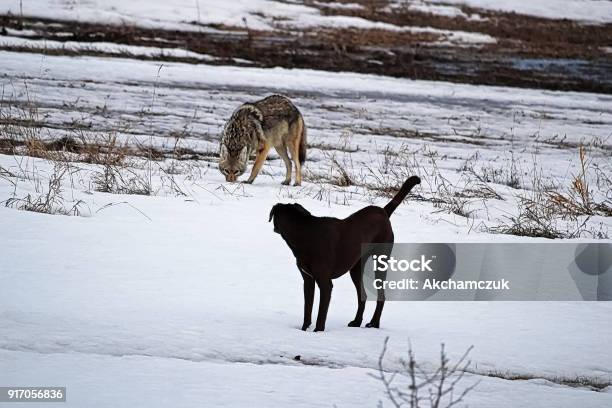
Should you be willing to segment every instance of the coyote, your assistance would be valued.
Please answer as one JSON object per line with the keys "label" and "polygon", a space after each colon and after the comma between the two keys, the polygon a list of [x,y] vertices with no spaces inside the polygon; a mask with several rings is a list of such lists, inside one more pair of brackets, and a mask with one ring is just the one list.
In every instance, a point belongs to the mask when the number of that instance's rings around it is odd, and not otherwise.
{"label": "coyote", "polygon": [[232,115],[226,124],[221,138],[219,168],[224,175],[227,181],[233,182],[245,172],[249,157],[256,152],[256,158],[249,177],[245,182],[252,183],[261,169],[271,147],[274,147],[286,166],[286,176],[282,184],[287,185],[291,183],[292,166],[288,150],[295,165],[295,185],[299,186],[301,182],[301,165],[306,159],[306,130],[302,115],[288,98],[278,95],[272,95],[253,103],[246,103],[240,106]]}

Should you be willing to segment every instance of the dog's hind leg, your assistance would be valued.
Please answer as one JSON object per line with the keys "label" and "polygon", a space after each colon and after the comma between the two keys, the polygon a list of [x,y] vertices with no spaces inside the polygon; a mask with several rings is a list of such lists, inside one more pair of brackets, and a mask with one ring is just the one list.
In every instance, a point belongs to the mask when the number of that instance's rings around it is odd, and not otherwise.
{"label": "dog's hind leg", "polygon": [[[377,290],[377,302],[374,314],[370,322],[366,324],[366,327],[371,328],[379,328],[381,315],[384,307],[385,301],[385,292],[383,288]],[[381,247],[380,255],[384,254],[390,256],[392,251],[393,237],[393,233],[391,230],[388,236],[387,234],[387,239],[381,239],[380,243],[381,242],[386,242],[391,245]],[[375,279],[386,280],[387,274],[385,271],[375,271]]]}
{"label": "dog's hind leg", "polygon": [[[375,311],[371,320],[365,327],[372,328],[380,328],[380,320],[382,312],[384,307],[385,301],[385,296],[384,289],[377,289],[377,301]],[[385,280],[386,278],[386,272],[375,272],[375,278]]]}
{"label": "dog's hind leg", "polygon": [[380,320],[383,308],[385,303],[384,296],[384,290],[380,289],[379,292],[379,299],[381,298],[381,294],[380,292],[382,292],[382,298],[383,300],[378,300],[374,314],[370,322],[366,324],[366,327],[371,328],[379,328],[380,326]]}
{"label": "dog's hind leg", "polygon": [[315,283],[314,278],[306,273],[305,272],[301,272],[303,278],[304,306],[304,312],[302,329],[301,330],[305,331],[311,324],[311,318],[314,299]]}
{"label": "dog's hind leg", "polygon": [[365,300],[362,299],[362,271],[361,262],[358,262],[350,271],[350,275],[356,289],[358,306],[356,314],[354,320],[348,323],[348,327],[360,327],[363,319],[363,315],[365,307]]}
{"label": "dog's hind leg", "polygon": [[[382,312],[384,307],[385,301],[385,293],[383,288],[377,290],[377,301],[375,311],[371,320],[365,327],[372,328],[380,328],[380,320]],[[375,279],[381,279],[382,281],[386,280],[386,272],[375,272]]]}
{"label": "dog's hind leg", "polygon": [[327,314],[331,297],[332,290],[333,286],[331,279],[322,279],[316,281],[319,288],[320,295],[319,308],[315,329],[314,332],[320,331],[324,331]]}

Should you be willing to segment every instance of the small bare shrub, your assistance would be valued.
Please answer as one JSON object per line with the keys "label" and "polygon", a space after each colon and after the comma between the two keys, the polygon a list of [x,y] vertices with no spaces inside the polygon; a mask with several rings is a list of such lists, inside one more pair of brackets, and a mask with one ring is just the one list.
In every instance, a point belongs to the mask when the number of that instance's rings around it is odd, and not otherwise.
{"label": "small bare shrub", "polygon": [[104,166],[119,166],[123,165],[125,160],[129,153],[129,148],[127,143],[120,143],[115,132],[100,136],[98,135],[89,135],[79,131],[79,137],[82,147],[80,160],[86,163],[96,164]]}
{"label": "small bare shrub", "polygon": [[345,167],[338,162],[335,157],[331,156],[331,160],[333,164],[338,170],[340,174],[336,179],[336,185],[343,187],[345,187],[353,185],[354,183],[351,177],[347,171]]}
{"label": "small bare shrub", "polygon": [[434,206],[444,211],[464,217],[469,217],[471,212],[468,208],[470,202],[471,196],[465,193],[465,186],[462,188],[458,188],[458,183],[452,183],[441,174],[434,156],[430,156],[432,170],[431,175],[428,179],[434,182],[428,181],[432,195]]}
{"label": "small bare shrub", "polygon": [[[539,237],[552,239],[573,238],[588,236],[598,239],[607,238],[607,233],[602,230],[589,229],[587,224],[594,213],[588,208],[594,208],[589,191],[588,182],[584,171],[573,179],[570,195],[564,195],[556,191],[556,187],[546,185],[541,170],[534,165],[532,176],[532,189],[529,193],[518,196],[517,215],[507,216],[505,222],[497,226],[487,229],[489,232],[531,237]],[[582,168],[586,171],[585,155],[581,153]]]}
{"label": "small bare shrub", "polygon": [[438,160],[443,158],[438,157],[438,153],[425,147],[421,150],[412,150],[404,144],[398,151],[392,150],[388,147],[382,151],[382,159],[378,163],[378,167],[367,167],[367,177],[364,186],[385,196],[394,196],[407,178],[413,175],[418,175],[423,181],[423,187],[424,195],[410,194],[413,199],[432,202],[438,210],[465,217],[470,217],[472,212],[468,207],[473,200],[493,196],[501,198],[490,188],[485,185],[473,185],[472,181],[462,175],[459,182],[451,182],[443,176],[438,166]]}
{"label": "small bare shrub", "polygon": [[14,185],[15,184],[12,178],[16,178],[17,177],[14,173],[9,170],[4,168],[5,167],[0,166],[0,177],[10,182],[10,183]]}
{"label": "small bare shrub", "polygon": [[83,153],[83,161],[97,165],[101,168],[92,174],[91,180],[96,191],[118,194],[126,194],[151,195],[153,191],[151,180],[148,176],[141,175],[135,167],[135,163],[128,160],[130,150],[126,143],[119,143],[116,134],[112,133],[101,137],[89,137],[81,134],[81,140],[84,146]]}
{"label": "small bare shrub", "polygon": [[57,162],[54,165],[53,170],[49,177],[46,188],[43,188],[39,179],[35,179],[34,183],[36,194],[28,194],[21,198],[14,196],[8,199],[3,202],[5,206],[22,210],[49,214],[80,215],[80,208],[84,203],[80,199],[70,207],[65,207],[65,201],[62,194],[63,192],[62,184],[63,180],[69,171],[69,167],[65,163]]}
{"label": "small bare shrub", "polygon": [[[597,215],[612,216],[612,205],[608,202],[597,202],[594,200],[588,178],[590,166],[590,162],[587,157],[585,148],[580,145],[579,150],[580,169],[579,173],[573,176],[571,185],[566,192],[550,192],[546,195],[550,205],[557,214],[574,219],[578,216],[585,215]],[[597,167],[595,171],[598,180],[606,180],[607,176],[604,174],[598,174]],[[612,183],[608,185],[608,190],[606,194],[610,194],[610,187]]]}
{"label": "small bare shrub", "polygon": [[381,194],[386,197],[391,197],[397,193],[407,178],[413,175],[417,175],[423,178],[424,170],[419,162],[418,151],[410,149],[410,146],[404,144],[397,150],[392,149],[387,145],[382,152],[382,158],[379,156],[374,166],[366,166],[366,174],[362,184],[367,188]]}
{"label": "small bare shrub", "polygon": [[[466,387],[461,391],[457,389],[457,385],[468,371],[471,361],[467,359],[472,347],[467,350],[458,361],[452,364],[446,354],[444,344],[441,345],[439,366],[432,372],[426,371],[416,360],[413,350],[409,347],[407,359],[400,359],[401,371],[388,371],[384,365],[384,358],[386,353],[389,338],[387,337],[384,342],[383,349],[378,360],[378,373],[371,376],[383,383],[387,399],[396,408],[404,407],[415,408],[449,408],[462,402],[468,393],[477,386],[478,382]],[[407,383],[398,385],[398,378],[405,378]],[[384,406],[381,401],[379,407]]]}
{"label": "small bare shrub", "polygon": [[570,229],[561,227],[559,221],[554,214],[543,202],[541,198],[535,200],[530,198],[520,197],[518,205],[518,214],[515,216],[508,216],[505,223],[488,229],[488,232],[529,237],[539,237],[552,239],[571,238],[575,238],[579,237],[583,234],[586,221],[578,226],[574,229]]}
{"label": "small bare shrub", "polygon": [[31,139],[40,139],[41,129],[39,125],[39,118],[37,106],[30,100],[27,83],[25,82],[26,102],[22,103],[10,103],[4,99],[4,93],[0,101],[0,121],[2,124],[0,127],[0,139],[10,140],[13,139],[24,141]]}
{"label": "small bare shrub", "polygon": [[476,179],[483,183],[491,183],[505,185],[514,189],[519,189],[521,186],[521,176],[518,165],[514,156],[512,156],[509,167],[504,167],[482,166],[478,168],[472,167],[464,169],[470,172]]}
{"label": "small bare shrub", "polygon": [[153,191],[152,185],[149,178],[144,175],[139,174],[138,171],[127,166],[122,166],[107,164],[102,166],[101,170],[95,172],[92,176],[92,182],[96,191],[117,194],[151,195]]}

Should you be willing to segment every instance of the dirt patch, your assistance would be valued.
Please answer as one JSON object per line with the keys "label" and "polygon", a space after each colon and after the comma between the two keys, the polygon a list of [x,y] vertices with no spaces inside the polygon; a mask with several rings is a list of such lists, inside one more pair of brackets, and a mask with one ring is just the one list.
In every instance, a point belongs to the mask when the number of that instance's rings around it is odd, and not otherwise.
{"label": "dirt patch", "polygon": [[[330,8],[319,2],[309,4],[319,8],[322,14],[350,16],[402,26],[429,27],[446,30],[455,30],[488,35],[497,39],[497,43],[474,46],[450,42],[442,32],[412,32],[375,29],[323,28],[298,30],[286,27],[287,21],[274,21],[278,28],[274,31],[249,30],[244,27],[202,26],[202,32],[150,29],[124,25],[106,25],[27,18],[5,15],[0,17],[0,27],[34,30],[37,36],[27,38],[93,43],[102,41],[126,45],[135,45],[159,48],[179,48],[216,57],[205,63],[220,65],[245,65],[261,67],[309,68],[333,71],[349,71],[415,79],[438,80],[477,84],[612,93],[612,55],[603,48],[611,46],[612,25],[588,25],[566,20],[550,20],[509,13],[500,13],[465,7],[460,8],[468,16],[479,14],[479,19],[433,15],[404,8],[388,9],[384,1],[365,1],[362,8],[354,9]],[[68,55],[107,55],[97,50],[43,49],[4,46],[8,50]],[[127,53],[107,56],[201,63],[197,59],[160,54],[149,57],[135,56]]]}
{"label": "dirt patch", "polygon": [[158,161],[169,159],[181,161],[199,160],[210,161],[218,157],[218,153],[207,151],[197,151],[191,148],[179,147],[172,149],[166,149],[137,145],[111,146],[102,142],[95,143],[79,140],[69,137],[63,137],[55,140],[22,140],[11,138],[0,138],[0,154],[14,155],[26,152],[28,156],[45,158],[54,153],[72,153],[76,155],[71,157],[71,161],[89,163],[98,163],[97,157],[112,154],[122,156],[138,157]]}
{"label": "dirt patch", "polygon": [[[474,8],[459,4],[446,4],[461,10],[469,18],[438,15],[414,10],[406,6],[389,8],[389,2],[381,0],[355,2],[363,5],[362,8],[337,9],[325,7],[325,3],[332,3],[329,0],[307,2],[310,6],[318,7],[324,15],[341,15],[364,18],[368,20],[388,23],[400,26],[410,26],[431,27],[439,29],[486,34],[497,39],[499,44],[488,47],[511,50],[520,55],[545,58],[564,58],[597,59],[606,55],[601,48],[612,44],[612,24],[586,24],[570,20],[562,20],[548,19],[513,13]],[[469,17],[478,16],[477,20]]]}

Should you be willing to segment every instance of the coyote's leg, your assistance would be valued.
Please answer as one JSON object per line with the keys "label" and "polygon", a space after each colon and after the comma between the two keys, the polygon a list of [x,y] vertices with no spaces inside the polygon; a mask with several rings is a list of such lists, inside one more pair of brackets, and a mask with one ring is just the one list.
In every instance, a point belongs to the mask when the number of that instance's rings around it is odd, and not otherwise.
{"label": "coyote's leg", "polygon": [[268,152],[270,148],[270,144],[266,141],[258,150],[256,158],[250,175],[246,183],[252,183],[257,176],[262,167],[267,156]]}
{"label": "coyote's leg", "polygon": [[292,161],[294,162],[295,166],[295,181],[294,186],[300,186],[302,179],[301,170],[301,166],[299,158],[300,141],[300,137],[296,137],[291,140],[290,147]]}
{"label": "coyote's leg", "polygon": [[291,161],[288,154],[286,145],[284,144],[280,146],[275,146],[275,149],[284,162],[286,169],[286,175],[285,180],[281,183],[284,185],[289,185],[291,181],[292,171],[292,166]]}

